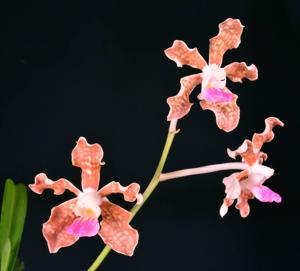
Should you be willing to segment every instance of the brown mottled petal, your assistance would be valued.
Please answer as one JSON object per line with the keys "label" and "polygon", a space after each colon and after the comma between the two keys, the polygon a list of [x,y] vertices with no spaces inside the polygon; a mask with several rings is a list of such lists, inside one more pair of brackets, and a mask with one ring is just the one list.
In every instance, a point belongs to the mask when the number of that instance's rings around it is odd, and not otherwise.
{"label": "brown mottled petal", "polygon": [[70,246],[76,242],[79,238],[72,235],[66,232],[66,229],[72,224],[76,217],[73,211],[73,209],[77,201],[77,198],[70,200],[65,202],[53,208],[52,208],[50,217],[48,221],[43,224],[43,235],[47,242],[50,253],[56,253],[60,248]]}
{"label": "brown mottled petal", "polygon": [[237,48],[239,45],[241,40],[240,39],[243,30],[243,26],[240,21],[241,20],[229,18],[223,22],[219,24],[219,31],[218,35],[210,39],[209,63],[210,64],[215,64],[219,66],[221,66],[223,58],[224,53],[228,50],[230,49]]}
{"label": "brown mottled petal", "polygon": [[[253,147],[253,143],[248,139],[246,139],[241,146],[240,146],[235,150],[233,150],[227,149],[228,156],[235,159],[237,155],[240,155],[247,164],[251,166],[252,165],[260,158],[260,156],[259,154],[254,152]],[[264,155],[263,153],[262,158],[266,158],[265,153]]]}
{"label": "brown mottled petal", "polygon": [[126,187],[122,186],[119,182],[117,182],[114,181],[109,183],[99,190],[98,194],[99,193],[101,197],[105,197],[111,194],[117,193],[121,193],[124,195],[124,199],[127,201],[132,202],[136,200],[140,203],[142,203],[143,199],[142,195],[139,193],[140,187],[140,185],[136,183],[132,183],[128,186]]}
{"label": "brown mottled petal", "polygon": [[179,119],[183,117],[188,114],[192,105],[189,100],[189,96],[195,87],[201,83],[202,79],[202,74],[200,73],[181,78],[180,82],[181,86],[180,90],[176,96],[168,97],[167,102],[170,108],[169,115],[168,113],[167,120],[170,121],[175,119]]}
{"label": "brown mottled petal", "polygon": [[63,178],[60,179],[56,181],[51,181],[53,180],[48,179],[47,175],[43,173],[39,173],[41,174],[36,175],[34,184],[30,184],[29,186],[32,191],[38,194],[42,194],[45,189],[53,189],[53,193],[56,195],[60,195],[64,193],[66,189],[72,192],[76,195],[79,195],[80,191],[80,190],[75,187],[71,182]]}
{"label": "brown mottled petal", "polygon": [[[225,186],[226,199],[230,199],[232,200],[236,199],[240,196],[241,190],[241,188],[238,177],[236,176],[240,173],[234,173],[224,178],[223,179],[223,183]],[[226,206],[230,206],[232,203],[229,205]]]}
{"label": "brown mottled petal", "polygon": [[237,203],[236,207],[240,212],[241,217],[245,218],[249,215],[250,211],[250,207],[248,203],[248,201],[239,201],[238,199],[238,205]]}
{"label": "brown mottled petal", "polygon": [[240,212],[241,217],[245,218],[246,217],[249,215],[250,211],[250,207],[248,203],[248,200],[253,198],[254,197],[252,193],[250,192],[242,192],[241,196],[238,199],[236,206],[235,206]]}
{"label": "brown mottled petal", "polygon": [[253,136],[252,141],[256,152],[258,152],[261,148],[264,143],[272,141],[274,137],[273,128],[278,125],[280,126],[284,126],[283,122],[281,122],[278,118],[272,117],[268,117],[270,118],[265,119],[265,130],[261,133],[260,134],[256,133]]}
{"label": "brown mottled petal", "polygon": [[255,65],[253,64],[249,66],[247,66],[245,62],[240,62],[242,63],[236,62],[235,62],[225,66],[226,75],[231,81],[236,82],[242,82],[242,78],[246,78],[252,81],[257,79],[258,77],[258,71]]}
{"label": "brown mottled petal", "polygon": [[234,150],[227,149],[228,155],[233,158],[236,158],[237,155],[240,155],[247,164],[251,166],[252,165],[256,162],[258,161],[260,164],[267,159],[267,154],[263,152],[259,152],[262,146],[265,142],[269,142],[274,138],[274,134],[272,129],[277,125],[283,126],[284,124],[278,119],[274,117],[270,117],[265,120],[265,124],[266,126],[264,132],[260,133],[261,134],[255,133],[253,136],[252,141],[248,140],[245,140],[241,146],[238,149]]}
{"label": "brown mottled petal", "polygon": [[82,181],[82,186],[83,190],[89,188],[93,188],[91,189],[97,190],[99,185],[100,175],[101,161],[103,157],[103,152],[102,147],[98,144],[89,144],[84,137],[80,137],[76,145],[71,154],[72,158],[72,165],[82,168],[82,175],[81,173]]}
{"label": "brown mottled petal", "polygon": [[230,102],[214,102],[216,103],[206,101],[204,100],[200,101],[200,106],[201,106],[203,110],[210,110],[214,112],[216,119],[217,126],[221,129],[227,132],[234,130],[237,126],[239,122],[240,114],[240,110],[236,103],[237,99],[237,95],[234,95],[234,99]]}
{"label": "brown mottled petal", "polygon": [[[234,150],[227,149],[228,156],[235,159],[237,155],[240,155],[247,164],[251,166],[252,165],[256,162],[259,157],[260,157],[259,154],[254,152],[253,147],[253,143],[249,140],[247,139],[246,141],[245,139],[243,143],[238,149]],[[261,157],[264,158],[265,156]]]}
{"label": "brown mottled petal", "polygon": [[108,201],[103,201],[100,207],[102,211],[102,217],[103,219],[100,224],[101,228],[99,234],[105,244],[109,246],[117,252],[128,256],[132,256],[139,239],[138,231],[132,228],[129,224],[131,214],[126,210]]}
{"label": "brown mottled petal", "polygon": [[228,147],[227,150],[228,156],[234,159],[237,157],[235,156],[241,155],[241,154],[246,152],[251,146],[252,148],[252,142],[249,140],[244,140],[244,141],[240,147],[237,148],[239,149],[234,150],[230,150]]}
{"label": "brown mottled petal", "polygon": [[261,164],[265,161],[267,160],[268,156],[267,154],[263,152],[259,152],[259,156],[258,154],[259,158],[259,164]]}
{"label": "brown mottled petal", "polygon": [[225,198],[223,201],[223,203],[220,208],[219,213],[222,218],[226,215],[228,211],[228,207],[229,207],[233,204],[234,200],[235,199],[231,199]]}
{"label": "brown mottled petal", "polygon": [[245,179],[249,177],[249,171],[246,169],[240,172],[236,175],[236,179],[239,181],[243,181]]}
{"label": "brown mottled petal", "polygon": [[223,202],[227,207],[229,207],[234,203],[234,199],[225,198]]}
{"label": "brown mottled petal", "polygon": [[178,67],[182,67],[183,65],[187,65],[196,68],[201,69],[208,64],[206,62],[204,59],[200,54],[197,49],[197,48],[190,49],[186,44],[186,43],[180,40],[175,40],[173,43],[172,47],[168,48],[164,51],[167,57],[172,60],[175,61]]}

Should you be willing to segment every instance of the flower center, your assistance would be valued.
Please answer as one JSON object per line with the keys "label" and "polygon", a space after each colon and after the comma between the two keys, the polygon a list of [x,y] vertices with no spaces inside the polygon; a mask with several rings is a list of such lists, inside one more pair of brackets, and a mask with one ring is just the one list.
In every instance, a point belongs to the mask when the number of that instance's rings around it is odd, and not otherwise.
{"label": "flower center", "polygon": [[84,191],[78,198],[74,211],[76,215],[85,218],[97,218],[101,215],[101,210],[99,206],[101,203],[101,198],[96,191],[92,189],[87,189],[89,190]]}
{"label": "flower center", "polygon": [[262,165],[256,163],[249,168],[249,183],[254,184],[252,185],[262,184],[275,173],[273,169],[266,166]]}
{"label": "flower center", "polygon": [[206,100],[206,101],[215,103],[216,102],[230,102],[234,97],[234,96],[231,92],[226,89],[226,74],[225,69],[221,68],[215,64],[211,64],[211,65],[206,66],[203,68],[202,79],[202,87],[201,92],[198,96],[199,101],[200,100]]}
{"label": "flower center", "polygon": [[211,64],[211,65],[206,66],[203,68],[203,72],[202,74],[203,78],[202,83],[202,90],[215,89],[224,89],[226,85],[226,73],[224,69],[220,67],[215,64]]}

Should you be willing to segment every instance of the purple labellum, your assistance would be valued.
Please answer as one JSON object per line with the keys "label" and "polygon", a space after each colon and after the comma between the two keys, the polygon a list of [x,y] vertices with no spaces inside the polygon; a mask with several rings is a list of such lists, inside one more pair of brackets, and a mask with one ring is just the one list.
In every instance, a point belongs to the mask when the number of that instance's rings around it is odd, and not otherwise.
{"label": "purple labellum", "polygon": [[82,237],[86,236],[87,237],[91,237],[97,235],[99,231],[99,224],[98,219],[88,219],[76,218],[70,226],[66,229],[68,231],[66,232],[75,236]]}
{"label": "purple labellum", "polygon": [[229,102],[233,100],[234,96],[232,93],[226,92],[225,92],[221,89],[211,88],[213,89],[208,89],[204,90],[201,96],[203,97],[201,98],[209,102]]}

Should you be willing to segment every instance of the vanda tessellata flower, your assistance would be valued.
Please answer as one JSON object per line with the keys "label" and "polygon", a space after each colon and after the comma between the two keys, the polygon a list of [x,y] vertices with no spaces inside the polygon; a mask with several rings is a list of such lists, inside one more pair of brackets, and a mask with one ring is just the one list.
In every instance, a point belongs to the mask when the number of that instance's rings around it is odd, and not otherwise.
{"label": "vanda tessellata flower", "polygon": [[[131,214],[126,210],[110,202],[107,198],[108,195],[115,193],[122,193],[126,201],[132,202],[136,200],[139,204],[144,200],[139,192],[140,187],[138,183],[133,183],[126,187],[121,186],[118,182],[110,182],[99,190],[98,188],[100,177],[101,161],[103,157],[103,150],[99,144],[88,144],[84,137],[80,137],[71,155],[73,165],[81,168],[82,172],[81,176],[82,192],[78,189],[70,182],[63,178],[56,181],[52,181],[43,173],[38,174],[35,178],[35,183],[28,186],[36,193],[41,194],[46,189],[54,189],[54,194],[59,195],[64,193],[66,189],[74,193],[77,197],[67,201],[53,208],[49,220],[43,224],[43,234],[48,244],[49,252],[56,253],[60,248],[69,246],[73,244],[81,237],[89,237],[99,234],[105,244],[109,245],[115,251],[126,255],[131,256],[138,242],[138,232],[129,225]],[[101,215],[102,222],[97,221]]]}
{"label": "vanda tessellata flower", "polygon": [[197,85],[202,84],[201,92],[198,96],[202,109],[208,109],[213,111],[215,115],[217,126],[227,132],[235,129],[238,124],[240,116],[240,110],[236,103],[238,96],[232,93],[226,86],[226,77],[235,82],[242,82],[243,77],[252,80],[256,80],[258,76],[258,72],[255,65],[247,66],[245,62],[235,62],[228,65],[223,68],[221,66],[224,53],[230,49],[237,48],[240,43],[240,39],[243,29],[241,22],[237,19],[230,18],[219,24],[219,31],[218,35],[210,39],[209,54],[209,63],[208,65],[196,48],[190,49],[182,40],[175,40],[172,46],[164,51],[168,58],[176,62],[178,68],[187,65],[202,70],[202,72],[181,78],[180,82],[181,86],[180,90],[176,96],[169,97],[167,100],[170,110],[167,118],[168,121],[180,119],[185,116],[189,112],[192,105],[189,100],[190,94]]}
{"label": "vanda tessellata flower", "polygon": [[236,158],[237,154],[241,156],[243,162],[247,164],[247,168],[241,172],[232,174],[222,180],[226,188],[225,190],[226,196],[220,209],[220,214],[222,218],[228,211],[228,207],[232,205],[236,198],[237,200],[236,208],[239,209],[241,217],[246,217],[249,215],[250,209],[248,202],[249,199],[257,198],[260,202],[272,202],[281,203],[281,196],[273,191],[268,187],[263,185],[265,181],[273,175],[274,170],[261,164],[267,159],[267,154],[260,151],[264,143],[272,141],[274,137],[273,129],[275,125],[283,126],[284,124],[278,119],[274,117],[270,117],[265,120],[265,131],[259,134],[255,133],[252,138],[252,141],[246,139],[239,148],[233,151],[228,149],[228,155],[232,158]]}

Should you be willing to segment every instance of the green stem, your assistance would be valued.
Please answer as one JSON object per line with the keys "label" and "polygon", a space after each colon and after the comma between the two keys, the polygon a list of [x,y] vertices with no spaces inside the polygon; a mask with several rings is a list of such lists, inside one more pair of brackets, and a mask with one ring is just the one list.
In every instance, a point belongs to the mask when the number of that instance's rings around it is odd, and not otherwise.
{"label": "green stem", "polygon": [[[147,200],[160,182],[159,178],[161,174],[170,150],[173,141],[176,133],[177,132],[172,129],[171,129],[168,134],[164,148],[159,162],[155,172],[151,180],[144,193],[143,194],[143,203],[141,204],[135,204],[133,208],[131,210],[131,217],[130,222],[142,207],[143,205]],[[88,271],[95,271],[99,267],[111,250],[111,249],[107,244],[104,248],[93,263],[89,268]]]}
{"label": "green stem", "polygon": [[159,178],[161,174],[167,158],[170,149],[175,136],[176,132],[169,132],[166,141],[159,163],[153,176],[152,179],[143,194],[143,203],[141,204],[135,204],[131,211],[130,211],[132,215],[130,221],[132,220],[137,213],[142,207],[143,205],[147,200],[160,182]]}
{"label": "green stem", "polygon": [[106,245],[104,248],[93,263],[89,268],[88,271],[93,271],[97,270],[97,269],[101,264],[104,260],[111,250],[111,248],[110,247]]}

